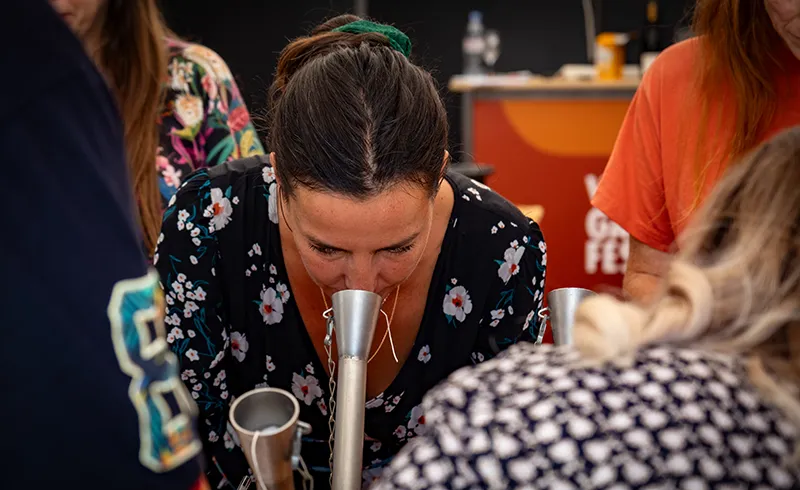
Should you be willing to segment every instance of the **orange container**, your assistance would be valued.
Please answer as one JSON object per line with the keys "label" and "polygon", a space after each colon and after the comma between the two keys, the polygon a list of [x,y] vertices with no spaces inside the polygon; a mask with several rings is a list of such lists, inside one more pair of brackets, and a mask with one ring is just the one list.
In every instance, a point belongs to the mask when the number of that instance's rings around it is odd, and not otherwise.
{"label": "orange container", "polygon": [[594,60],[597,78],[601,80],[618,80],[622,78],[625,61],[625,47],[629,40],[628,34],[614,33],[602,33],[596,36],[595,51],[595,58]]}

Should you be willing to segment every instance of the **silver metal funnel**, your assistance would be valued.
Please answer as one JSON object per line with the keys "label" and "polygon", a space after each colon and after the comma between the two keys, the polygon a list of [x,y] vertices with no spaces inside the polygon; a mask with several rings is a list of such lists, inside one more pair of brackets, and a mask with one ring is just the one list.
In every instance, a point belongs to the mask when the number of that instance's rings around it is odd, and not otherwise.
{"label": "silver metal funnel", "polygon": [[581,288],[570,287],[568,288],[562,288],[551,291],[547,296],[548,306],[539,313],[542,322],[538,336],[537,343],[541,342],[546,326],[547,319],[549,319],[553,334],[553,340],[555,345],[565,345],[572,344],[573,340],[573,329],[576,311],[579,305],[585,298],[597,294],[590,290]]}
{"label": "silver metal funnel", "polygon": [[333,320],[338,357],[338,370],[334,437],[333,490],[355,490],[361,488],[364,433],[364,419],[366,396],[366,380],[367,362],[382,304],[381,296],[372,292],[357,290],[343,290],[332,295]]}
{"label": "silver metal funnel", "polygon": [[228,418],[238,435],[241,447],[253,472],[258,490],[294,490],[293,470],[298,467],[300,455],[300,440],[302,435],[310,432],[311,427],[299,420],[300,407],[296,398],[284,390],[272,388],[259,388],[244,393],[232,404]]}

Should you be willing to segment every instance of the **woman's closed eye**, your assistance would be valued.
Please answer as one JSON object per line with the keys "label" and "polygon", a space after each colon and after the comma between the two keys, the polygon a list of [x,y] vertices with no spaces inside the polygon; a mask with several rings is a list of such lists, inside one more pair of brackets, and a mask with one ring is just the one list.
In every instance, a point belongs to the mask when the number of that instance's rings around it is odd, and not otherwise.
{"label": "woman's closed eye", "polygon": [[312,244],[310,244],[311,249],[320,254],[327,256],[331,256],[341,252],[341,250],[334,248],[321,245]]}
{"label": "woman's closed eye", "polygon": [[397,255],[409,252],[415,246],[411,244],[399,247],[395,247],[383,250],[385,251],[392,254],[397,254]]}

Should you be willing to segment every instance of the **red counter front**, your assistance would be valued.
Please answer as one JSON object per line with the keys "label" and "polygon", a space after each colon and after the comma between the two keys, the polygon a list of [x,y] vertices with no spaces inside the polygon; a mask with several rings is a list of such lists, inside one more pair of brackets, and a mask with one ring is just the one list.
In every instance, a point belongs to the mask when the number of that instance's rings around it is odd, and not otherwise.
{"label": "red counter front", "polygon": [[493,165],[496,171],[486,180],[489,186],[516,204],[540,224],[548,245],[547,290],[565,287],[582,287],[597,291],[618,290],[621,284],[628,253],[628,235],[589,203],[609,156],[634,90],[630,88],[622,91],[549,91],[543,95],[541,91],[474,91],[467,101],[471,106],[471,146],[476,162]]}

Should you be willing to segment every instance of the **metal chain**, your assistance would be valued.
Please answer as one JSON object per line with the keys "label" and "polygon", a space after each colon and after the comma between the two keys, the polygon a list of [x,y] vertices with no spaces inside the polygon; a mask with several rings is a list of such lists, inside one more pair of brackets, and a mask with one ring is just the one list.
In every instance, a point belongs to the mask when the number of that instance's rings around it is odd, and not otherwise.
{"label": "metal chain", "polygon": [[330,452],[329,459],[329,467],[330,471],[329,480],[329,484],[332,489],[333,485],[333,464],[334,454],[333,449],[335,425],[335,409],[336,405],[335,396],[336,382],[335,371],[336,365],[332,357],[332,337],[334,329],[334,321],[332,316],[327,317],[327,330],[324,343],[329,371],[329,390],[330,396],[328,409],[330,414],[328,422],[329,430],[329,448]]}

